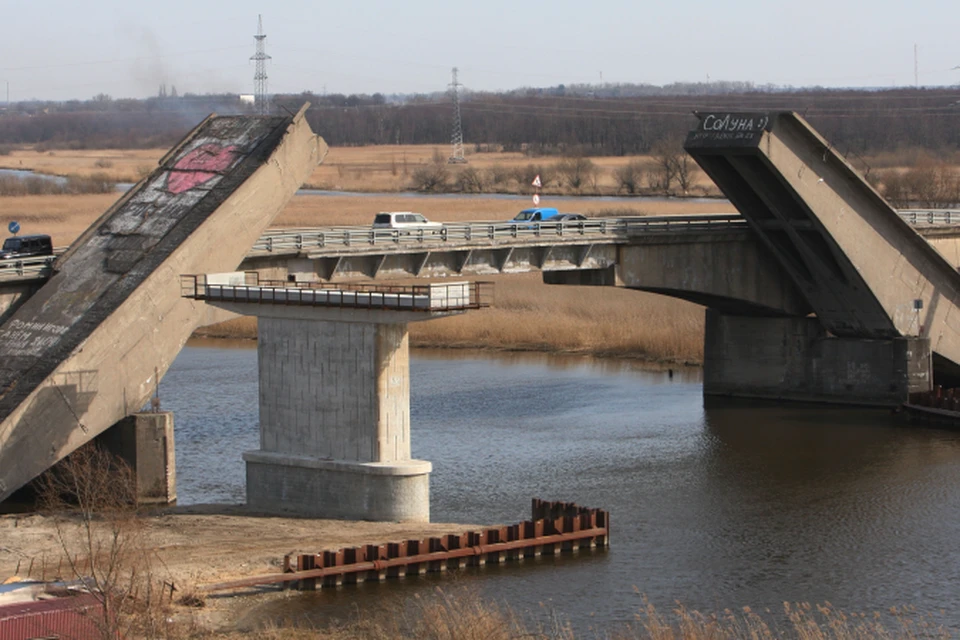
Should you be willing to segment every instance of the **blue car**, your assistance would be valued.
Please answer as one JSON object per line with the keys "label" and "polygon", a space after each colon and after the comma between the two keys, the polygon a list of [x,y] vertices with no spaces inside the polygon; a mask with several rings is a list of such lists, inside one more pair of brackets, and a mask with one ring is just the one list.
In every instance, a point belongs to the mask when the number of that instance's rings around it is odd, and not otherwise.
{"label": "blue car", "polygon": [[509,223],[528,223],[545,222],[554,216],[558,215],[558,210],[554,208],[537,207],[525,209],[518,213]]}

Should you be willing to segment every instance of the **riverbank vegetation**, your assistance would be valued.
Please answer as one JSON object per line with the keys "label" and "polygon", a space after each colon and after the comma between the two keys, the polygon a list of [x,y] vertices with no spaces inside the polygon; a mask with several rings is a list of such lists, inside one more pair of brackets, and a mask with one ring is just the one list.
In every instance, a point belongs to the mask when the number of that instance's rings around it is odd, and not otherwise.
{"label": "riverbank vegetation", "polygon": [[55,195],[95,194],[112,193],[116,191],[116,182],[104,173],[100,172],[85,176],[74,175],[58,180],[37,176],[16,177],[0,175],[0,196]]}
{"label": "riverbank vegetation", "polygon": [[226,632],[204,636],[226,640],[304,640],[321,637],[330,640],[514,640],[518,638],[545,640],[776,640],[785,638],[800,640],[885,640],[944,639],[953,636],[934,616],[921,614],[911,607],[893,608],[883,612],[862,613],[843,611],[828,603],[818,604],[784,602],[781,608],[755,611],[750,606],[707,613],[689,609],[678,603],[665,613],[639,595],[634,621],[620,625],[597,619],[589,627],[575,626],[565,621],[561,613],[545,607],[537,612],[521,612],[455,586],[450,592],[440,587],[427,596],[415,596],[399,607],[370,614],[359,614],[350,622],[322,626],[322,630],[308,628],[311,623],[286,623],[244,633]]}
{"label": "riverbank vegetation", "polygon": [[[410,344],[414,347],[522,351],[632,358],[653,363],[695,365],[703,363],[703,307],[679,300],[653,294],[609,287],[544,286],[538,273],[482,278],[495,282],[495,303],[493,307],[446,318],[410,324]],[[256,318],[244,317],[197,330],[196,335],[203,337],[242,339],[256,339]]]}
{"label": "riverbank vegetation", "polygon": [[[719,190],[685,153],[677,145],[659,145],[647,154],[598,157],[571,155],[533,157],[524,152],[503,150],[499,145],[480,152],[467,150],[468,164],[447,164],[448,145],[382,145],[366,147],[334,147],[308,180],[305,187],[330,191],[392,193],[408,191],[459,194],[511,194],[528,197],[535,191],[531,183],[538,174],[543,186],[538,190],[545,199],[555,195],[680,196],[721,197]],[[0,196],[64,193],[97,193],[112,190],[114,183],[134,183],[150,173],[166,151],[162,149],[57,149],[17,148],[0,157],[0,168],[26,169],[67,178],[67,183],[58,184],[44,179],[0,179]],[[948,207],[960,205],[960,153],[908,148],[902,150],[848,158],[890,202],[896,206]],[[408,201],[367,201],[369,215],[378,208],[394,210]],[[468,202],[459,200],[455,208],[462,209]],[[562,205],[576,209],[576,203]]]}

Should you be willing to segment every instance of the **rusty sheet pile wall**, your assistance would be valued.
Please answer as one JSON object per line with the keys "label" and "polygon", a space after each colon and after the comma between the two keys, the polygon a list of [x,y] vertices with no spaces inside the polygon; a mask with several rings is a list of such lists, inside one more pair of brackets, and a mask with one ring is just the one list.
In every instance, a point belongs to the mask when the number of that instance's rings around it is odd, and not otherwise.
{"label": "rusty sheet pile wall", "polygon": [[533,498],[530,520],[515,524],[459,534],[451,534],[419,540],[367,545],[311,554],[286,555],[284,559],[284,573],[264,576],[206,586],[206,592],[281,583],[304,590],[406,577],[492,563],[609,547],[609,513],[604,510],[581,507],[573,503],[551,502]]}

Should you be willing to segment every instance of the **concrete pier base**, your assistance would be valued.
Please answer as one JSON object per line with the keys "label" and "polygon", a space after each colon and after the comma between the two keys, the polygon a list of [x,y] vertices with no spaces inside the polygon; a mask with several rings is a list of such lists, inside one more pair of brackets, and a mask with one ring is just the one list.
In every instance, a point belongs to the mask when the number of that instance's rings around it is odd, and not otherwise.
{"label": "concrete pier base", "polygon": [[726,315],[708,308],[706,316],[704,359],[704,395],[776,399],[881,406],[896,406],[906,401],[911,392],[930,390],[932,383],[930,340],[925,337],[905,337],[885,340],[830,337],[816,318],[775,318]]}
{"label": "concrete pier base", "polygon": [[98,437],[97,443],[125,461],[133,471],[136,479],[138,502],[142,504],[172,504],[176,502],[176,471],[174,441],[174,421],[172,412],[145,412],[131,415],[117,423]]}
{"label": "concrete pier base", "polygon": [[411,460],[390,463],[338,461],[260,451],[245,452],[247,483],[247,504],[253,509],[276,513],[279,509],[313,517],[363,520],[429,522],[429,474],[433,468],[429,461]]}

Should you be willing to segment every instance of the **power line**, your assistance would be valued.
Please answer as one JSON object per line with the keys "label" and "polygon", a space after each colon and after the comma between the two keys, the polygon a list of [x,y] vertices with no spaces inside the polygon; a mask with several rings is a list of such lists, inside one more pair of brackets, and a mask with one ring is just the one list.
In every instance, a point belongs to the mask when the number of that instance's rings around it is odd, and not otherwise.
{"label": "power line", "polygon": [[267,103],[267,82],[266,63],[271,57],[265,53],[265,44],[266,34],[263,33],[262,20],[262,16],[258,15],[258,33],[254,36],[256,43],[256,53],[250,59],[256,61],[256,68],[254,76],[255,100],[259,115],[266,115],[269,111]]}

